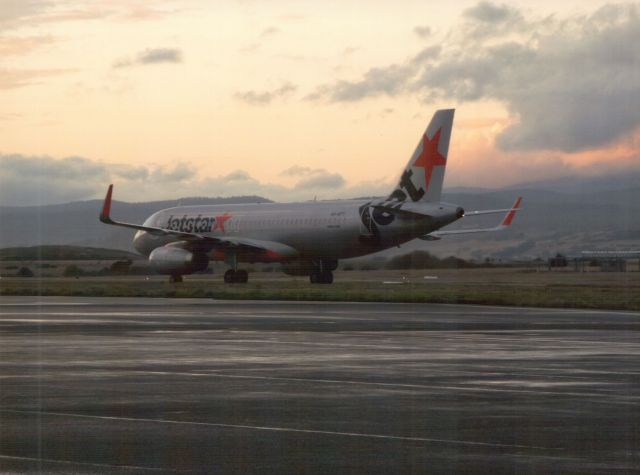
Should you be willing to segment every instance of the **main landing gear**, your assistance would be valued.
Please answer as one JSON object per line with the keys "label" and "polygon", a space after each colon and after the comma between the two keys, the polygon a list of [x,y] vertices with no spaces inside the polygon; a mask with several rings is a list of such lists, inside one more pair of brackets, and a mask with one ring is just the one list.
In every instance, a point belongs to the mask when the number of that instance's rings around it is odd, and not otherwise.
{"label": "main landing gear", "polygon": [[225,254],[225,261],[231,268],[226,271],[224,275],[224,283],[248,283],[248,274],[246,270],[237,269],[238,261],[237,255],[234,251],[230,251]]}
{"label": "main landing gear", "polygon": [[333,283],[333,272],[324,270],[326,271],[321,271],[310,274],[310,282],[313,284],[329,284]]}
{"label": "main landing gear", "polygon": [[224,283],[248,283],[248,274],[246,270],[238,270],[230,269],[225,272],[224,277]]}
{"label": "main landing gear", "polygon": [[314,262],[314,269],[310,275],[310,282],[313,284],[333,284],[333,275],[332,271],[338,268],[338,261],[329,259],[321,259]]}

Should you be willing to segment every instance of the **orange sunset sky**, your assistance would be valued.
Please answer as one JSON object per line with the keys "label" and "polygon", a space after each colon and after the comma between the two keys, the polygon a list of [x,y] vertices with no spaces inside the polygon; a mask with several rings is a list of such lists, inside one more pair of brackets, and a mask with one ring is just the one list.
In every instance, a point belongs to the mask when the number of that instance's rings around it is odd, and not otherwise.
{"label": "orange sunset sky", "polygon": [[135,1],[0,0],[0,205],[26,205],[98,198],[113,181],[117,200],[138,201],[189,196],[261,195],[278,201],[388,194],[436,108],[457,108],[445,185],[491,188],[561,176],[617,173],[640,168],[640,6],[636,3],[532,0],[503,3],[468,1],[197,1]]}

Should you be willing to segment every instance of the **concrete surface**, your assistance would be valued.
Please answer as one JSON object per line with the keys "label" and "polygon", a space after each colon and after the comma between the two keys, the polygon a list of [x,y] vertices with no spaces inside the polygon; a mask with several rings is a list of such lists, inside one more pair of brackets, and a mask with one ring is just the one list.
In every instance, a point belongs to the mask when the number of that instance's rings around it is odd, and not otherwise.
{"label": "concrete surface", "polygon": [[0,472],[83,473],[193,472],[200,473],[631,473],[640,471],[640,313],[406,304],[308,303],[96,298],[92,299],[0,297]]}

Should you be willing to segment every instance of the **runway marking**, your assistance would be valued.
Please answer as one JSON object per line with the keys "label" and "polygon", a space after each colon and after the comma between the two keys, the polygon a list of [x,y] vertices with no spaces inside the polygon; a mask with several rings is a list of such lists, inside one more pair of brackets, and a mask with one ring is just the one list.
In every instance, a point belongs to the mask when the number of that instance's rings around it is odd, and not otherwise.
{"label": "runway marking", "polygon": [[[192,313],[180,312],[175,311],[171,312],[167,312],[160,314],[157,312],[125,312],[103,311],[64,312],[44,311],[39,311],[33,316],[37,318],[44,316],[75,316],[79,317],[94,316],[98,317],[105,316],[129,316],[156,317],[160,316],[169,318],[170,317],[185,317],[208,318],[205,316],[199,316]],[[15,317],[25,316],[25,312],[0,312],[0,316]],[[31,319],[28,316],[25,320]],[[148,322],[148,320],[144,320],[144,322]]]}
{"label": "runway marking", "polygon": [[[355,302],[301,301],[282,301],[207,299],[136,298],[109,298],[109,305],[153,306],[165,306],[167,301],[184,307],[221,306],[233,305],[235,308],[241,305],[248,306],[258,305],[264,307],[278,305],[290,307],[304,307],[321,304],[329,309],[336,306],[361,306],[364,313],[370,307],[393,309],[393,313],[402,314],[422,314],[425,309],[433,310],[438,308],[440,313],[448,313],[457,309],[478,310],[480,316],[488,314],[508,314],[512,310],[524,311],[530,314],[544,313],[549,315],[558,314],[604,314],[612,316],[629,316],[640,317],[640,313],[632,311],[566,308],[552,308],[464,304],[423,303]],[[0,307],[19,306],[99,306],[105,303],[91,299],[75,298],[62,301],[49,300],[30,302],[6,302],[0,303]]]}
{"label": "runway marking", "polygon": [[[205,373],[183,372],[143,371],[135,371],[132,373],[143,374],[170,375],[201,377],[210,377],[244,379],[287,381],[296,382],[306,382],[330,384],[360,385],[371,386],[438,390],[450,391],[484,392],[509,393],[517,393],[541,395],[589,397],[604,398],[608,398],[607,403],[628,404],[636,404],[636,403],[624,401],[610,401],[612,393],[593,393],[519,389],[497,388],[482,388],[476,387],[425,385],[404,383],[390,383],[344,380],[300,378],[243,375],[234,375],[222,373],[211,372]],[[626,396],[627,399],[636,400],[640,398],[640,396]]]}
{"label": "runway marking", "polygon": [[164,472],[168,471],[173,472],[177,472],[179,471],[166,468],[125,465],[120,465],[96,463],[85,462],[57,459],[52,459],[36,457],[15,456],[0,454],[0,459],[31,461],[69,465],[77,465],[93,467],[126,469],[147,471]]}
{"label": "runway marking", "polygon": [[137,422],[144,422],[166,424],[223,428],[278,432],[302,433],[376,439],[449,444],[457,445],[503,448],[549,450],[557,451],[566,449],[560,447],[547,447],[522,445],[448,439],[404,436],[381,434],[336,431],[270,426],[190,421],[185,421],[165,419],[136,418],[130,417],[102,416],[85,414],[19,410],[0,409],[0,412],[6,413],[61,417]]}
{"label": "runway marking", "polygon": [[36,306],[40,307],[45,306],[85,306],[94,305],[94,304],[79,302],[60,303],[50,302],[25,302],[23,303],[0,303],[0,307],[18,307],[27,306],[29,307]]}
{"label": "runway marking", "polygon": [[[380,351],[399,350],[405,355],[412,356],[411,351],[423,352],[427,349],[432,350],[434,346],[431,337],[437,334],[443,334],[452,340],[458,337],[452,333],[470,333],[466,331],[450,331],[428,330],[429,336],[427,340],[421,334],[413,337],[422,341],[422,345],[408,346],[397,343],[390,344],[386,341],[378,344],[337,343],[333,342],[314,342],[298,340],[279,340],[275,338],[235,338],[231,337],[211,338],[206,337],[206,342],[228,344],[247,343],[251,344],[258,343],[268,344],[310,346],[344,348],[368,348]],[[564,354],[572,353],[580,356],[586,353],[591,354],[595,352],[590,348],[596,345],[608,345],[612,340],[563,340],[559,338],[547,339],[537,338],[539,342],[554,343],[551,348],[555,350],[560,347],[565,349]],[[502,344],[509,336],[493,337],[481,336],[483,342],[478,342],[477,334],[468,337],[464,337],[461,342],[456,342],[455,350],[459,350],[458,346],[462,346],[468,338],[476,339],[476,345],[493,346],[497,342]],[[188,333],[203,336],[204,332],[220,334],[228,333],[228,330],[191,330],[183,331],[179,329],[170,330],[152,330],[147,333],[160,334],[172,333],[183,335]],[[620,347],[638,348],[638,342],[634,341],[628,342],[615,341],[616,349],[620,354],[628,355],[630,351],[622,351]],[[581,345],[578,349],[566,350],[567,343]],[[359,331],[360,335],[354,335],[349,332],[341,332],[341,334],[358,338],[364,333]],[[536,355],[548,350],[544,348],[529,351]],[[269,332],[233,331],[232,333],[267,333]],[[602,349],[602,353],[611,354],[611,349],[607,347]],[[274,335],[279,336],[279,332],[273,332]],[[461,352],[460,357],[466,357]],[[507,352],[503,349],[498,351]],[[392,338],[397,338],[394,334]]]}
{"label": "runway marking", "polygon": [[[235,319],[278,319],[302,321],[306,323],[321,320],[337,320],[367,322],[380,322],[385,320],[358,317],[354,316],[316,315],[311,318],[306,314],[302,315],[296,315],[292,314],[275,316],[256,313],[222,311],[215,314],[172,311],[174,312],[149,312],[129,311],[125,312],[103,311],[64,312],[44,311],[36,312],[37,318],[23,318],[17,321],[48,322],[54,324],[61,320],[45,320],[40,317],[47,316],[66,316],[71,317],[76,316],[81,319],[86,316],[103,317],[155,317],[155,320],[117,320],[122,323],[139,323],[143,324],[158,323],[165,325],[184,325],[185,322],[168,322],[164,319],[177,317],[197,319],[186,322],[192,325],[201,325],[224,322],[225,317]],[[19,317],[24,316],[25,312],[0,312],[0,317]],[[102,320],[85,320],[90,323],[111,322],[104,319]],[[82,319],[74,321],[82,323]],[[7,318],[2,321],[12,321]]]}

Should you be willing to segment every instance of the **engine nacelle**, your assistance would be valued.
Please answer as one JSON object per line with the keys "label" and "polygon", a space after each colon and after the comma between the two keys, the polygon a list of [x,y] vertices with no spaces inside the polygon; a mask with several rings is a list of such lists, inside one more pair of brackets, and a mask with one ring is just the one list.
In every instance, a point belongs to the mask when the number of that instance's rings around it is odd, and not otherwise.
{"label": "engine nacelle", "polygon": [[205,252],[191,252],[179,247],[171,246],[163,246],[155,249],[149,254],[149,260],[156,272],[163,274],[180,275],[189,274],[207,269],[209,262],[209,258]]}
{"label": "engine nacelle", "polygon": [[[294,261],[283,262],[281,265],[283,272],[289,275],[300,276],[307,276],[319,271],[320,269],[320,261],[306,260],[292,260]],[[331,259],[330,260],[324,259],[321,261],[322,265],[322,270],[327,271],[332,271],[337,269],[339,261]]]}

